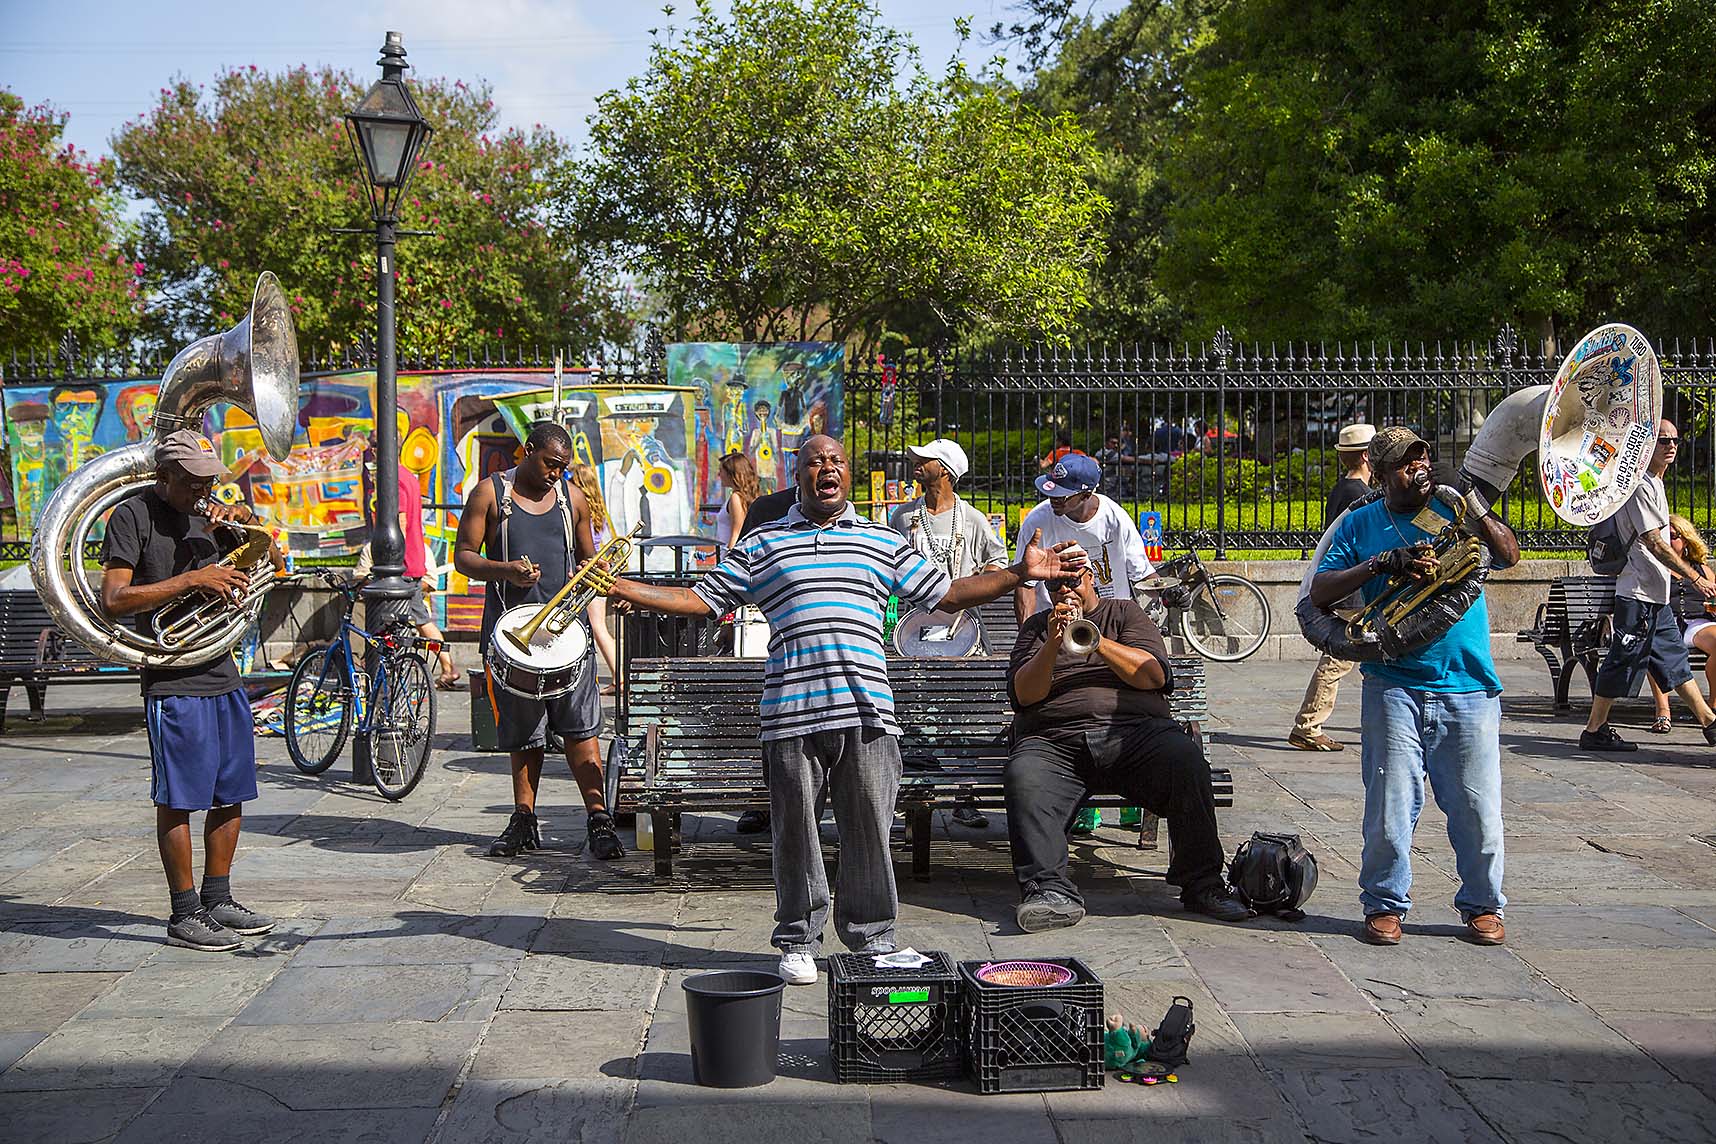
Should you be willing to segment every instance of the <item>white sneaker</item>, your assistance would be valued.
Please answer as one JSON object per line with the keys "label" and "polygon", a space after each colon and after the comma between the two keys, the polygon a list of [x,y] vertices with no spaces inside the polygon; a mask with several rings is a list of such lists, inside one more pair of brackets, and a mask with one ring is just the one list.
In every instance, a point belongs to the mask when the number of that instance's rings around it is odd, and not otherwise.
{"label": "white sneaker", "polygon": [[818,979],[818,971],[814,957],[808,953],[798,952],[784,953],[780,960],[778,972],[791,985],[814,985]]}

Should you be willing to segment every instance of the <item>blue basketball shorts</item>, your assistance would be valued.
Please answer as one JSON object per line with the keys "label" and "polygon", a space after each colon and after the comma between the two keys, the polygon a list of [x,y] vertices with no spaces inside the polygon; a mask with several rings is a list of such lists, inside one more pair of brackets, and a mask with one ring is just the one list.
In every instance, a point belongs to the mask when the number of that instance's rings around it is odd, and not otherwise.
{"label": "blue basketball shorts", "polygon": [[151,799],[157,806],[186,811],[206,810],[243,803],[258,797],[254,743],[254,723],[246,693],[241,688],[218,696],[172,696],[144,698],[152,767]]}

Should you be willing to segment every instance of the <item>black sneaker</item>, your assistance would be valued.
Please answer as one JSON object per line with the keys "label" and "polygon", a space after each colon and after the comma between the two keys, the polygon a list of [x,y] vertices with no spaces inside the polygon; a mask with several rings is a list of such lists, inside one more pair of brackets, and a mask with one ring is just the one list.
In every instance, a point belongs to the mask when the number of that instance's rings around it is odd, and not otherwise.
{"label": "black sneaker", "polygon": [[1636,744],[1622,738],[1608,723],[1604,723],[1595,731],[1586,730],[1581,733],[1579,743],[1581,749],[1590,751],[1629,752],[1638,750]]}
{"label": "black sneaker", "polygon": [[1229,922],[1243,921],[1253,916],[1253,911],[1225,886],[1217,886],[1184,895],[1182,902],[1185,909],[1208,916],[1220,921]]}
{"label": "black sneaker", "polygon": [[769,811],[761,809],[752,808],[742,812],[738,818],[735,829],[740,834],[756,834],[768,831],[771,825]]}
{"label": "black sneaker", "polygon": [[270,932],[275,926],[274,919],[246,907],[229,898],[226,902],[205,905],[206,912],[215,922],[236,934],[247,936],[258,936]]}
{"label": "black sneaker", "polygon": [[1085,916],[1085,910],[1081,903],[1058,891],[1050,890],[1031,893],[1016,909],[1016,922],[1021,930],[1032,933],[1075,925]]}
{"label": "black sneaker", "polygon": [[600,860],[611,860],[624,857],[625,853],[611,816],[605,813],[590,816],[587,827],[587,847],[591,855]]}
{"label": "black sneaker", "polygon": [[1703,735],[1707,743],[1712,746],[1716,746],[1716,720],[1711,723],[1703,727]]}
{"label": "black sneaker", "polygon": [[170,921],[167,926],[167,945],[207,952],[227,952],[239,949],[242,945],[238,935],[215,920],[206,909],[199,908],[191,913]]}
{"label": "black sneaker", "polygon": [[537,818],[533,812],[514,810],[506,829],[490,844],[489,856],[512,857],[524,850],[533,850],[541,847],[541,836]]}
{"label": "black sneaker", "polygon": [[989,818],[972,802],[965,802],[958,805],[951,815],[952,821],[962,826],[973,829],[986,829],[989,825]]}

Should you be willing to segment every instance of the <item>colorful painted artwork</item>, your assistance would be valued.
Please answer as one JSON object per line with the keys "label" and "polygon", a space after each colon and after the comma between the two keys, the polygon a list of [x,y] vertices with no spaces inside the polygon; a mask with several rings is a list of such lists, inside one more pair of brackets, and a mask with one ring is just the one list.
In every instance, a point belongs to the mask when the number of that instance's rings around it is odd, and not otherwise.
{"label": "colorful painted artwork", "polygon": [[843,429],[843,347],[834,343],[794,342],[790,343],[679,343],[667,347],[668,385],[694,391],[696,418],[690,462],[700,533],[712,536],[715,516],[726,496],[719,477],[719,459],[728,452],[743,452],[753,460],[763,493],[791,485],[796,475],[796,456],[801,441],[820,432],[838,437]]}
{"label": "colorful painted artwork", "polygon": [[[600,476],[600,488],[615,534],[625,534],[641,523],[646,537],[694,535],[697,515],[691,469],[695,420],[695,390],[664,387],[578,386],[578,379],[571,375],[562,386],[559,420],[573,436],[573,460],[590,465]],[[553,406],[552,391],[542,390],[495,399],[511,430],[522,439],[530,423],[550,417]],[[633,551],[632,570],[671,571],[675,566],[675,554],[664,546],[648,554]]]}
{"label": "colorful painted artwork", "polygon": [[20,535],[29,535],[47,498],[69,472],[98,455],[140,439],[152,422],[158,385],[157,381],[117,384],[74,381],[58,386],[8,388],[4,393],[7,451],[11,461],[9,475]]}

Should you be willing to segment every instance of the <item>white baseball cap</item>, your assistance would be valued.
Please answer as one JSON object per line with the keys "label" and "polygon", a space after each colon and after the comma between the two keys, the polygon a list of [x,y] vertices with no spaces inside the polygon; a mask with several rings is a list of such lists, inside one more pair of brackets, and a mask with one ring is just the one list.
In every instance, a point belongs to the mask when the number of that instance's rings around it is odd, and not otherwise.
{"label": "white baseball cap", "polygon": [[907,446],[906,453],[914,460],[934,459],[942,463],[954,481],[961,479],[969,470],[969,461],[963,448],[951,439],[936,439],[923,444]]}

